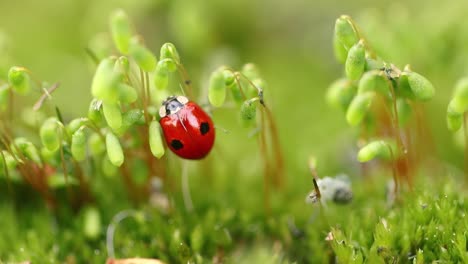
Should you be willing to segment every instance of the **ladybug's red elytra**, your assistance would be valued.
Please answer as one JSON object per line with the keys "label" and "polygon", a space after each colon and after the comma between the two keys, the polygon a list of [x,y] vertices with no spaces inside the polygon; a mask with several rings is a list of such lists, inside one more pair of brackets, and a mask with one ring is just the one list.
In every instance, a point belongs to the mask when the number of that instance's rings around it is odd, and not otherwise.
{"label": "ladybug's red elytra", "polygon": [[200,106],[183,96],[169,96],[163,103],[159,111],[160,119],[160,124],[162,128],[166,142],[170,149],[177,155],[182,158],[194,160],[202,159],[209,153],[213,146],[215,138],[215,132],[213,123],[211,118]]}

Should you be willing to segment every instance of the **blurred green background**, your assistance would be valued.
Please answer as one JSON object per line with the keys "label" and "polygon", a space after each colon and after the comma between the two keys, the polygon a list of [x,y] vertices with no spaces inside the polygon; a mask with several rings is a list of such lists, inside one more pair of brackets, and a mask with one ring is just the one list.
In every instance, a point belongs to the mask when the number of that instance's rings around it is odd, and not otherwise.
{"label": "blurred green background", "polygon": [[[90,1],[55,0],[43,1],[24,0],[20,1],[1,1],[0,6],[0,29],[3,34],[3,59],[6,65],[23,65],[31,69],[40,79],[52,82],[59,81],[61,86],[54,96],[55,103],[61,107],[67,119],[85,114],[90,97],[90,83],[94,67],[84,50],[85,46],[98,49],[96,40],[108,37],[104,32],[108,32],[108,14],[117,7],[125,9],[152,50],[156,53],[163,42],[172,42],[177,46],[188,71],[197,88],[204,90],[208,73],[219,65],[226,64],[238,67],[247,62],[255,62],[269,84],[266,93],[267,101],[273,108],[279,126],[281,141],[286,155],[289,180],[304,190],[310,187],[306,164],[309,154],[317,155],[324,165],[320,168],[324,173],[349,172],[350,168],[344,166],[356,164],[353,160],[353,130],[346,125],[343,114],[327,106],[324,97],[328,85],[342,74],[342,66],[335,61],[332,51],[332,32],[335,19],[343,13],[353,16],[371,44],[385,60],[401,67],[410,62],[413,69],[423,74],[434,83],[437,91],[436,98],[427,104],[426,108],[435,142],[438,158],[461,167],[462,152],[455,148],[452,138],[445,125],[445,111],[454,83],[465,74],[468,62],[468,30],[464,12],[468,4],[462,1],[446,1],[442,7],[438,1],[394,1],[390,3],[371,1],[266,1],[215,1],[146,0]],[[216,125],[232,132],[228,134],[219,133],[217,144],[223,146],[224,162],[241,164],[256,156],[254,141],[238,131],[235,114],[222,110],[215,114]],[[239,160],[239,150],[245,154]],[[239,139],[250,143],[238,144]]]}

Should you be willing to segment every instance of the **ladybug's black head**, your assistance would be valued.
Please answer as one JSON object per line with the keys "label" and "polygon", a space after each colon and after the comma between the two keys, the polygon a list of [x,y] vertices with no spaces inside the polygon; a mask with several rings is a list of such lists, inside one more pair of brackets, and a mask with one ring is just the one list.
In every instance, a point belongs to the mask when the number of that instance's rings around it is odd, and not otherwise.
{"label": "ladybug's black head", "polygon": [[187,98],[183,96],[169,96],[163,103],[160,109],[159,110],[159,114],[162,119],[164,116],[174,114],[178,112],[184,105],[188,103],[188,98]]}

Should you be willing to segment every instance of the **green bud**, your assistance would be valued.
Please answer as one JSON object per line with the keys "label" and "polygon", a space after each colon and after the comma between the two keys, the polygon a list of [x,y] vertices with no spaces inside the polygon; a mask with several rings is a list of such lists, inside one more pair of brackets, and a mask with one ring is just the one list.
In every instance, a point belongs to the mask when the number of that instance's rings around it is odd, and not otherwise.
{"label": "green bud", "polygon": [[95,123],[97,125],[101,125],[99,124],[103,121],[101,111],[102,101],[95,99],[93,99],[90,104],[88,111],[88,119]]}
{"label": "green bud", "polygon": [[102,158],[101,168],[104,175],[108,177],[111,177],[116,175],[118,171],[118,167],[112,164],[107,155]]}
{"label": "green bud", "polygon": [[356,95],[353,99],[347,111],[346,116],[347,121],[350,125],[355,126],[362,122],[367,112],[370,107],[374,94],[375,93],[366,92],[368,93],[364,93]]}
{"label": "green bud", "polygon": [[120,128],[122,124],[122,116],[120,108],[121,107],[117,104],[111,104],[103,103],[102,108],[103,106],[103,113],[108,125],[113,129],[116,130]]}
{"label": "green bud", "polygon": [[93,133],[89,136],[88,143],[89,149],[92,156],[98,156],[104,153],[105,151],[105,143],[101,137],[98,133]]}
{"label": "green bud", "polygon": [[45,147],[42,147],[40,150],[40,154],[42,158],[43,161],[48,164],[55,167],[60,166],[61,162],[60,158],[59,151],[51,151]]}
{"label": "green bud", "polygon": [[82,161],[86,159],[86,136],[83,127],[75,131],[72,137],[71,144],[71,150],[73,158],[78,161]]}
{"label": "green bud", "polygon": [[115,58],[106,58],[101,61],[97,68],[93,79],[91,88],[92,90],[92,94],[94,97],[109,103],[115,103],[119,101],[119,93],[118,84],[123,78],[122,74],[114,71]]}
{"label": "green bud", "polygon": [[405,72],[401,75],[406,75],[408,78],[408,83],[410,88],[414,95],[417,100],[424,101],[430,100],[434,95],[435,94],[435,90],[431,82],[428,80],[423,76],[417,73],[413,72]]}
{"label": "green bud", "polygon": [[123,134],[131,127],[135,124],[138,123],[143,116],[143,111],[139,109],[131,109],[123,114],[122,117],[122,124],[120,128],[116,130],[117,134],[121,135]]}
{"label": "green bud", "polygon": [[412,91],[410,85],[409,86],[408,76],[406,75],[400,75],[399,79],[398,80],[398,85],[396,88],[396,92],[398,96],[398,97],[402,97],[407,98],[411,100],[416,100],[416,97]]}
{"label": "green bud", "polygon": [[213,106],[218,107],[222,106],[225,100],[226,96],[226,88],[223,71],[217,70],[212,73],[210,77],[208,94],[208,98],[210,102]]}
{"label": "green bud", "polygon": [[18,164],[13,155],[8,152],[5,150],[0,150],[3,153],[0,153],[0,175],[6,175],[6,170],[10,171],[9,172],[14,170]]}
{"label": "green bud", "polygon": [[113,133],[109,132],[106,136],[106,141],[107,155],[111,163],[115,166],[119,167],[123,164],[124,160],[124,157],[123,150],[120,143],[118,139]]}
{"label": "green bud", "polygon": [[26,69],[22,67],[14,66],[15,67],[11,67],[8,73],[8,80],[9,84],[10,84],[15,92],[21,95],[26,95],[31,89],[29,78],[29,76],[26,71]]}
{"label": "green bud", "polygon": [[156,58],[151,51],[147,48],[141,43],[140,42],[138,37],[133,37],[130,42],[129,51],[129,53],[133,58],[141,69],[146,72],[150,72],[154,70],[156,67],[157,62]]}
{"label": "green bud", "polygon": [[384,62],[378,59],[372,59],[367,53],[366,56],[366,64],[365,71],[370,71],[377,70],[381,71],[381,69],[385,67],[385,66]]}
{"label": "green bud", "polygon": [[0,112],[4,112],[8,108],[9,102],[9,93],[10,89],[8,85],[6,84],[0,86]]}
{"label": "green bud", "polygon": [[123,54],[127,54],[129,51],[129,46],[131,37],[133,33],[132,32],[131,25],[128,17],[126,13],[121,9],[117,9],[111,14],[110,19],[110,29],[114,43],[118,50]]}
{"label": "green bud", "polygon": [[251,80],[253,80],[261,77],[258,69],[256,65],[252,63],[248,63],[242,66],[241,72],[244,76]]}
{"label": "green bud", "polygon": [[446,117],[447,125],[450,131],[454,132],[458,131],[461,127],[463,122],[463,118],[464,112],[457,111],[457,106],[453,106],[458,104],[455,98],[450,101],[450,102],[447,109],[447,113]]}
{"label": "green bud", "polygon": [[376,140],[378,141],[373,141],[369,143],[363,147],[359,150],[357,158],[359,162],[367,162],[373,159],[378,158],[389,160],[393,158],[397,158],[398,153],[396,145],[394,142],[387,140]]}
{"label": "green bud", "polygon": [[114,65],[114,71],[115,71],[121,74],[128,74],[130,71],[130,63],[127,57],[125,56],[120,56],[116,61]]}
{"label": "green bud", "polygon": [[237,82],[233,82],[232,84],[228,86],[228,87],[231,92],[232,97],[234,101],[234,102],[240,106],[243,102],[244,98],[244,95],[243,95],[239,85]]}
{"label": "green bud", "polygon": [[245,101],[241,106],[240,113],[240,117],[243,124],[247,126],[248,125],[254,123],[256,118],[256,104],[254,100],[252,99]]}
{"label": "green bud", "polygon": [[83,232],[86,238],[93,240],[97,239],[101,233],[102,227],[100,212],[99,211],[96,207],[92,206],[87,206],[89,207],[84,208],[83,217],[84,217],[83,228]]}
{"label": "green bud", "polygon": [[338,39],[335,35],[333,38],[333,39],[334,54],[337,61],[344,64],[346,60],[348,53],[347,49],[344,46]]}
{"label": "green bud", "polygon": [[169,80],[169,72],[166,62],[165,64],[163,60],[159,61],[156,67],[155,73],[154,80],[155,87],[159,90],[164,90],[167,88]]}
{"label": "green bud", "polygon": [[365,53],[364,44],[362,40],[356,44],[349,49],[348,55],[345,64],[345,69],[346,75],[349,79],[354,80],[358,80],[364,72],[366,65]]}
{"label": "green bud", "polygon": [[16,153],[18,151],[28,159],[32,161],[37,164],[42,166],[42,161],[39,152],[35,146],[29,141],[25,138],[21,137],[14,139],[12,148],[18,157],[18,153]]}
{"label": "green bud", "polygon": [[352,82],[348,80],[343,78],[344,79],[339,79],[332,83],[328,89],[326,96],[326,99],[329,104],[334,107],[339,108],[346,110],[351,102],[356,93],[356,86]]}
{"label": "green bud", "polygon": [[138,98],[138,96],[137,92],[133,87],[123,83],[119,83],[121,84],[118,84],[118,87],[120,95],[119,98],[120,102],[125,103],[131,103],[135,102]]}
{"label": "green bud", "polygon": [[67,126],[67,129],[66,127],[67,132],[70,136],[72,135],[79,129],[86,124],[88,120],[85,118],[76,118],[72,120],[71,120]]}
{"label": "green bud", "polygon": [[166,43],[161,47],[160,54],[160,59],[162,60],[168,58],[172,59],[173,60],[178,64],[180,63],[180,57],[177,50],[173,44],[171,43]]}
{"label": "green bud", "polygon": [[165,151],[163,142],[161,134],[160,125],[158,121],[152,121],[149,126],[149,143],[151,151],[153,155],[154,156],[159,159],[164,155]]}
{"label": "green bud", "polygon": [[40,136],[42,144],[49,150],[53,152],[57,150],[60,146],[60,138],[58,132],[58,122],[57,118],[53,117],[51,117],[44,122],[40,129]]}
{"label": "green bud", "polygon": [[226,87],[228,87],[232,85],[236,82],[236,78],[234,74],[231,70],[223,70],[223,73]]}
{"label": "green bud", "polygon": [[468,77],[466,77],[461,79],[456,83],[453,98],[451,103],[453,112],[454,111],[458,111],[459,113],[463,113],[468,110]]}
{"label": "green bud", "polygon": [[373,71],[366,72],[359,81],[358,88],[358,93],[375,92],[376,92],[382,95],[386,98],[389,99],[391,98],[391,94],[385,75],[380,71],[373,70]]}
{"label": "green bud", "polygon": [[335,24],[334,37],[348,50],[353,46],[359,41],[359,37],[357,31],[356,33],[355,27],[350,17],[345,15],[342,15],[341,17],[336,20]]}
{"label": "green bud", "polygon": [[199,225],[197,225],[190,235],[190,245],[194,252],[201,252],[204,242],[204,236],[202,227]]}
{"label": "green bud", "polygon": [[405,126],[408,122],[410,119],[412,114],[412,110],[411,106],[407,101],[406,99],[402,98],[398,98],[397,101],[397,108],[399,121],[399,125],[401,126]]}

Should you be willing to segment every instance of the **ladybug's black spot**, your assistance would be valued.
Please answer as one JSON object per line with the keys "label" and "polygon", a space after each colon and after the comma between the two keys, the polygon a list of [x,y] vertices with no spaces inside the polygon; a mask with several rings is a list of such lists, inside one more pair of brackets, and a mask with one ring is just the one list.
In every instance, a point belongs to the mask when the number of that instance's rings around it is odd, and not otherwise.
{"label": "ladybug's black spot", "polygon": [[209,124],[206,122],[202,122],[200,126],[200,131],[202,135],[204,135],[209,132],[210,128]]}
{"label": "ladybug's black spot", "polygon": [[182,149],[183,147],[183,145],[181,141],[177,140],[172,140],[171,142],[171,146],[176,150]]}

